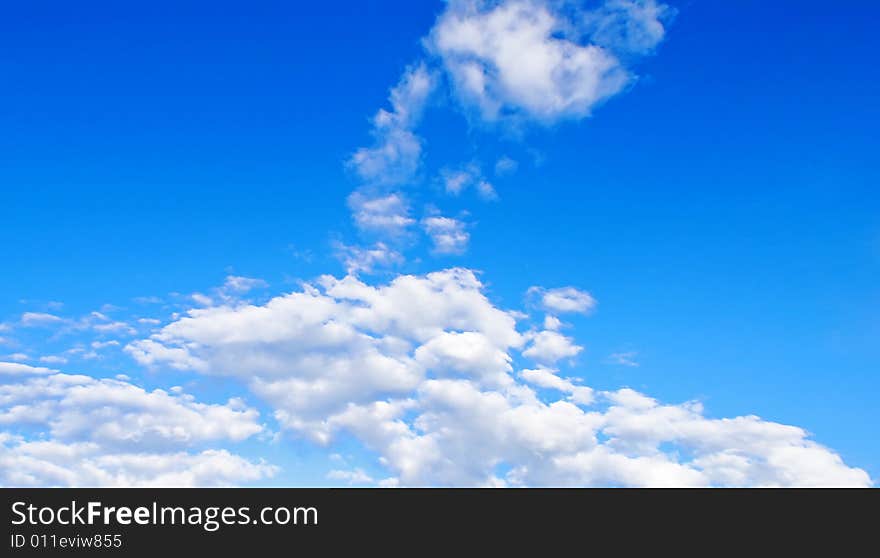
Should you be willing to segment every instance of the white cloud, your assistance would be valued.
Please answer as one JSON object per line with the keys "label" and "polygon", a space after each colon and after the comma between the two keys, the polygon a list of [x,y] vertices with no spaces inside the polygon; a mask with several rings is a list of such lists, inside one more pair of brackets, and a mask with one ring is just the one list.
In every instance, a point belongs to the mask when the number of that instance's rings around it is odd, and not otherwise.
{"label": "white cloud", "polygon": [[466,229],[465,223],[459,220],[453,218],[440,216],[431,216],[422,219],[422,226],[425,232],[430,238],[433,244],[433,251],[438,254],[460,254],[466,251],[470,236]]}
{"label": "white cloud", "polygon": [[544,330],[555,331],[559,330],[564,326],[560,319],[555,316],[547,315],[544,320]]}
{"label": "white cloud", "polygon": [[[188,316],[170,324],[151,338],[131,344],[127,350],[138,360],[146,365],[166,364],[172,367],[239,377],[283,413],[280,418],[287,427],[320,439],[325,437],[327,417],[343,412],[350,405],[367,404],[382,397],[403,395],[415,389],[425,376],[425,367],[454,362],[460,371],[475,369],[466,365],[467,358],[482,359],[492,354],[488,344],[502,352],[523,342],[511,315],[495,308],[481,291],[482,286],[471,271],[454,269],[422,276],[399,276],[388,285],[373,287],[352,276],[339,279],[324,277],[315,285],[306,285],[303,291],[271,299],[266,305],[192,310]],[[480,334],[487,346],[479,351],[454,350],[447,335],[452,332]]]}
{"label": "white cloud", "polygon": [[[262,462],[250,462],[225,450],[203,447],[212,443],[241,441],[262,431],[257,412],[233,398],[223,405],[198,403],[192,396],[181,393],[172,395],[162,390],[146,391],[125,381],[70,375],[44,369],[23,370],[27,374],[53,374],[48,376],[26,378],[18,383],[0,383],[0,427],[8,430],[0,430],[0,486],[203,486],[236,484],[271,476],[277,469]],[[31,439],[12,433],[23,426]]]}
{"label": "white cloud", "polygon": [[91,329],[97,332],[106,334],[110,333],[134,335],[137,331],[131,325],[123,321],[115,320],[100,312],[91,312],[89,316],[81,319],[71,327],[75,329]]}
{"label": "white cloud", "polygon": [[[235,376],[275,409],[275,418],[288,430],[322,444],[331,444],[339,431],[349,432],[380,457],[376,464],[391,472],[381,486],[521,486],[615,485],[628,486],[795,486],[836,485],[869,486],[872,481],[864,471],[846,466],[836,454],[810,440],[804,430],[749,417],[708,419],[699,404],[665,405],[630,389],[599,393],[544,366],[512,376],[512,353],[530,339],[529,350],[556,336],[566,339],[552,356],[571,355],[577,346],[556,332],[517,333],[514,313],[499,310],[487,299],[475,274],[456,268],[423,276],[401,276],[385,285],[371,286],[352,276],[339,279],[328,277],[259,306],[198,309],[165,327],[151,339],[131,345],[135,356],[153,363],[164,362],[183,368],[201,362],[200,372]],[[530,385],[560,393],[562,399],[543,401]],[[334,479],[346,482],[358,476],[357,470],[333,473]]]}
{"label": "white cloud", "polygon": [[[199,306],[208,307],[219,305],[233,305],[243,303],[247,300],[243,297],[254,290],[269,288],[269,284],[263,279],[232,275],[228,275],[221,286],[211,289],[210,294],[199,292],[192,293],[187,297]],[[136,323],[150,325],[160,324],[160,320],[145,318],[139,318]],[[120,325],[125,325],[125,329],[131,333],[135,330],[126,324],[117,324],[118,329]]]}
{"label": "white cloud", "polygon": [[30,358],[27,354],[23,353],[14,353],[7,356],[8,359],[14,361],[18,362],[22,362],[30,360]]}
{"label": "white cloud", "polygon": [[15,362],[0,362],[0,376],[5,375],[33,375],[52,374],[56,372],[56,370],[40,367],[35,367]]}
{"label": "white cloud", "polygon": [[442,375],[452,373],[475,379],[487,385],[501,386],[509,384],[511,380],[509,374],[512,370],[510,355],[496,345],[482,333],[474,332],[444,332],[428,341],[415,351],[415,359],[427,370]]}
{"label": "white cloud", "polygon": [[592,388],[586,386],[578,385],[573,381],[569,379],[559,377],[556,373],[558,371],[545,368],[537,368],[539,369],[524,370],[520,372],[520,376],[526,381],[531,384],[539,387],[558,390],[569,395],[569,400],[580,405],[588,405],[592,403],[594,398]]}
{"label": "white cloud", "polygon": [[160,363],[164,363],[173,368],[180,370],[203,370],[207,368],[207,363],[191,355],[187,347],[170,347],[157,342],[152,339],[143,339],[126,346],[125,351],[141,364],[148,367],[152,367]]}
{"label": "white cloud", "polygon": [[[609,0],[595,9],[588,10],[574,2],[559,2],[547,0],[514,0],[495,2],[479,0],[451,0],[424,41],[429,56],[405,70],[398,84],[390,90],[389,108],[379,110],[372,120],[373,146],[358,148],[348,163],[366,184],[374,186],[398,186],[415,181],[422,157],[422,139],[414,132],[428,101],[438,84],[438,74],[444,71],[451,79],[456,99],[464,106],[476,108],[481,117],[491,121],[510,115],[551,123],[562,118],[579,118],[589,115],[593,107],[624,89],[633,77],[613,52],[619,50],[628,54],[647,53],[664,37],[663,19],[672,11],[652,0]],[[482,198],[496,199],[495,189],[487,180],[473,181]],[[511,158],[504,157],[495,165],[498,176],[514,172],[516,165]],[[452,194],[462,190],[461,176],[447,179],[447,188]]]}
{"label": "white cloud", "polygon": [[[419,415],[408,428],[397,415],[377,423],[351,421],[353,430],[382,455],[403,485],[484,486],[488,485],[579,486],[869,486],[872,482],[864,471],[847,467],[837,455],[807,439],[804,430],[746,417],[731,419],[706,419],[697,405],[662,406],[641,395],[619,397],[614,393],[603,396],[613,404],[605,411],[586,411],[569,402],[559,401],[548,404],[538,401],[530,390],[482,391],[466,380],[428,380],[419,388]],[[375,437],[360,429],[384,431],[389,434]]]}
{"label": "white cloud", "polygon": [[414,224],[415,220],[410,217],[408,205],[402,195],[398,193],[393,193],[376,197],[372,197],[362,192],[355,192],[349,196],[348,202],[352,212],[355,223],[361,230],[369,232],[378,233],[393,237],[401,236],[410,225]]}
{"label": "white cloud", "polygon": [[421,139],[412,131],[418,122],[428,98],[435,86],[435,78],[425,65],[418,65],[406,71],[397,86],[392,89],[389,100],[392,107],[390,111],[383,109],[376,114],[373,120],[374,147],[358,149],[350,160],[350,164],[362,179],[371,184],[398,185],[410,182],[417,172],[421,157]]}
{"label": "white cloud", "polygon": [[268,283],[262,279],[231,275],[226,277],[223,289],[236,293],[246,293],[255,289],[262,289],[268,287]]}
{"label": "white cloud", "polygon": [[62,323],[66,320],[53,314],[36,312],[24,312],[21,317],[21,325],[28,327],[39,327],[53,325]]}
{"label": "white cloud", "polygon": [[375,482],[373,478],[368,475],[363,469],[356,469],[354,470],[336,470],[330,471],[327,475],[327,479],[342,481],[350,486],[357,485],[373,484]]}
{"label": "white cloud", "polygon": [[[91,441],[106,445],[123,445],[138,450],[169,445],[191,445],[214,440],[240,441],[262,431],[257,412],[244,406],[240,400],[234,399],[223,405],[210,405],[196,402],[189,394],[173,395],[161,390],[147,391],[126,382],[57,373],[49,376],[29,379],[20,383],[0,384],[0,423],[5,425],[23,423],[44,425],[54,439],[62,441]],[[48,374],[52,372],[43,370],[32,374]]]}
{"label": "white cloud", "polygon": [[371,247],[350,246],[338,242],[335,247],[338,255],[349,274],[370,273],[377,269],[385,269],[400,265],[405,261],[403,255],[382,242],[377,242]]}
{"label": "white cloud", "polygon": [[[0,486],[205,486],[237,484],[271,476],[277,469],[263,462],[250,462],[224,449],[204,448],[207,444],[240,441],[262,432],[257,413],[235,398],[222,405],[199,403],[192,396],[182,393],[171,394],[162,390],[147,391],[124,381],[65,374],[52,370],[15,365],[11,368],[0,363],[0,374],[31,374],[15,383],[0,383],[0,429],[0,458]],[[13,432],[22,427],[30,439]]]}
{"label": "white cloud", "polygon": [[469,188],[474,188],[482,200],[490,201],[498,200],[498,196],[493,185],[485,179],[479,166],[474,162],[457,169],[444,169],[440,172],[444,188],[447,194],[457,196],[461,194]]}
{"label": "white cloud", "polygon": [[573,339],[551,330],[544,330],[530,335],[531,344],[522,353],[525,357],[530,358],[542,363],[552,364],[562,359],[576,357],[583,349],[583,347],[576,345]]}
{"label": "white cloud", "polygon": [[205,295],[201,293],[193,293],[190,297],[195,303],[204,306],[212,306],[214,303],[213,299],[209,296]]}
{"label": "white cloud", "polygon": [[535,1],[482,2],[477,0],[457,0],[450,3],[448,8],[439,18],[427,41],[428,48],[438,56],[452,79],[458,99],[463,105],[475,107],[485,120],[495,120],[506,115],[522,115],[546,123],[562,118],[578,118],[587,116],[595,105],[621,91],[630,79],[629,73],[609,50],[588,42],[580,42],[565,34],[573,24],[553,9],[555,3]]}
{"label": "white cloud", "polygon": [[529,296],[537,297],[540,306],[547,311],[557,313],[586,313],[594,309],[597,302],[589,293],[577,289],[573,287],[567,287],[552,289],[546,289],[539,287],[531,287],[528,292]]}
{"label": "white cloud", "polygon": [[193,487],[232,486],[273,476],[278,468],[263,462],[251,462],[226,450],[205,450],[198,453],[175,452],[162,454],[144,453],[106,453],[93,443],[62,444],[52,441],[26,441],[0,433],[0,485],[20,487],[43,487],[47,486],[68,487]]}
{"label": "white cloud", "polygon": [[[571,287],[529,290],[547,312],[542,331],[518,332],[516,320],[523,315],[498,308],[488,299],[476,274],[463,268],[401,277],[373,286],[353,275],[403,258],[381,241],[371,248],[344,247],[347,277],[325,277],[263,304],[248,303],[234,296],[265,285],[261,280],[232,276],[210,296],[196,293],[191,298],[203,306],[173,320],[150,337],[127,344],[126,351],[142,365],[234,378],[271,406],[283,430],[329,445],[340,431],[351,434],[380,457],[374,465],[390,472],[378,485],[524,486],[611,485],[634,486],[868,486],[873,483],[865,471],[847,466],[836,453],[810,440],[805,430],[749,416],[709,419],[697,402],[668,406],[631,389],[600,393],[548,367],[584,350],[562,333],[557,313],[587,313],[597,304],[590,294]],[[0,432],[0,484],[82,486],[184,486],[236,484],[270,477],[277,469],[210,446],[245,440],[265,432],[256,411],[235,398],[221,404],[200,403],[180,388],[146,391],[121,374],[114,380],[68,375],[50,369],[0,362],[0,424],[11,430]],[[663,37],[667,8],[651,0],[609,0],[592,12],[566,1],[516,0],[503,1],[451,0],[426,42],[452,80],[458,100],[489,121],[511,116],[548,123],[587,116],[597,104],[622,90],[632,77],[614,53],[650,52]],[[402,194],[391,190],[415,180],[422,155],[422,140],[413,132],[438,78],[426,64],[410,67],[390,94],[390,110],[380,110],[373,119],[374,145],[357,150],[349,163],[366,185],[348,199],[359,230],[398,238],[416,223]],[[459,253],[470,240],[463,221],[434,215],[420,222],[440,253]],[[64,325],[107,333],[134,332],[128,324],[98,313],[74,322],[49,314],[25,313],[20,320],[24,326]],[[444,177],[447,191],[456,195],[471,187],[488,199],[497,194],[475,166]],[[377,482],[361,468],[330,471],[328,478],[354,484]],[[542,364],[513,376],[516,351]],[[494,168],[498,176],[515,171],[516,163],[502,157]],[[12,432],[39,430],[34,440]],[[83,344],[69,352],[89,359]],[[117,342],[96,341],[93,349]]]}
{"label": "white cloud", "polygon": [[675,443],[694,456],[689,466],[700,471],[712,484],[770,486],[812,486],[867,485],[871,482],[865,471],[846,467],[837,455],[807,439],[807,433],[800,428],[765,421],[755,416],[746,416],[729,419],[706,419],[701,404],[663,405],[653,399],[628,389],[606,394],[612,405],[605,414],[605,433],[611,437],[607,445],[625,453],[640,453],[657,452],[661,443]]}
{"label": "white cloud", "polygon": [[101,333],[121,333],[131,335],[133,335],[138,332],[131,326],[127,323],[119,321],[111,322],[93,325],[94,330]]}
{"label": "white cloud", "polygon": [[67,319],[53,314],[38,312],[26,312],[22,314],[20,321],[23,326],[36,328],[41,327],[59,327],[61,333],[67,334],[89,330],[104,334],[123,334],[132,335],[137,332],[131,325],[123,321],[115,320],[102,312],[94,311],[77,319]]}

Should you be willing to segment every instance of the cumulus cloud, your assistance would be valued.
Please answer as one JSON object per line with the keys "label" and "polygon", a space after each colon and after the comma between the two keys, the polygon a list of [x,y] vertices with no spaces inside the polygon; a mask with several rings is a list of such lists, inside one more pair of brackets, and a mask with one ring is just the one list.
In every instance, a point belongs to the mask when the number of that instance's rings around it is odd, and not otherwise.
{"label": "cumulus cloud", "polygon": [[509,373],[512,369],[511,356],[482,333],[474,332],[444,332],[420,346],[415,352],[415,359],[427,370],[439,375],[454,374],[472,378],[477,378],[484,384],[502,386],[511,383]]}
{"label": "cumulus cloud", "polygon": [[470,236],[466,229],[465,223],[457,219],[441,216],[430,216],[422,219],[422,227],[433,243],[433,251],[438,254],[460,254],[466,251]]}
{"label": "cumulus cloud", "polygon": [[551,330],[545,330],[539,332],[533,333],[528,336],[531,341],[528,347],[522,352],[523,356],[530,358],[542,363],[552,364],[562,359],[576,357],[583,349],[583,347],[576,345],[573,339]]}
{"label": "cumulus cloud", "polygon": [[0,385],[0,424],[27,424],[44,426],[53,438],[64,441],[91,441],[106,445],[127,445],[140,448],[169,444],[190,445],[213,440],[240,441],[262,431],[257,412],[244,406],[240,400],[231,400],[222,406],[198,403],[190,395],[169,393],[162,390],[147,391],[124,381],[58,373],[17,383]]}
{"label": "cumulus cloud", "polygon": [[[198,403],[191,395],[155,390],[149,392],[126,381],[103,379],[47,371],[50,375],[0,385],[0,437],[0,484],[22,486],[183,486],[236,484],[272,475],[276,469],[264,463],[248,461],[227,451],[204,447],[212,443],[241,441],[262,431],[257,412],[235,398],[222,405]],[[28,433],[28,437],[15,433],[16,428]]]}
{"label": "cumulus cloud", "polygon": [[[668,406],[630,389],[599,393],[547,365],[513,374],[516,350],[541,352],[548,361],[575,354],[579,347],[557,332],[548,330],[523,334],[517,331],[517,312],[499,310],[486,296],[476,274],[459,268],[420,276],[402,276],[376,287],[351,276],[340,279],[327,277],[260,306],[199,309],[165,327],[150,339],[130,345],[135,357],[185,368],[195,362],[204,363],[198,372],[236,377],[275,409],[275,416],[285,429],[321,444],[331,444],[339,432],[347,432],[380,457],[376,465],[391,473],[379,483],[384,486],[866,486],[873,484],[866,472],[846,465],[836,453],[810,440],[806,431],[749,416],[724,419],[707,418],[698,402]],[[357,470],[332,474],[343,483],[358,477]]]}
{"label": "cumulus cloud", "polygon": [[471,271],[454,269],[421,276],[399,276],[387,285],[371,286],[352,276],[339,279],[327,276],[297,292],[272,299],[266,305],[192,310],[188,316],[170,324],[151,338],[130,344],[127,350],[140,362],[150,365],[163,364],[176,368],[241,377],[257,393],[275,405],[284,424],[317,439],[325,436],[327,417],[344,411],[350,405],[366,404],[383,397],[404,395],[414,390],[434,363],[455,360],[460,369],[466,368],[468,359],[484,359],[489,348],[469,354],[455,349],[446,337],[451,331],[476,333],[500,353],[523,342],[510,313],[495,308],[481,291],[482,285]]}
{"label": "cumulus cloud", "polygon": [[261,462],[249,461],[226,450],[206,450],[196,453],[179,452],[162,454],[140,453],[106,453],[93,443],[63,444],[51,441],[27,441],[0,433],[0,485],[19,487],[116,487],[120,488],[143,487],[199,487],[234,486],[267,478],[277,473],[277,467]]}
{"label": "cumulus cloud", "polygon": [[871,486],[871,480],[864,471],[847,467],[835,453],[807,439],[805,431],[747,416],[730,419],[706,419],[697,404],[663,405],[631,390],[601,395],[610,405],[604,410],[589,410],[569,401],[541,402],[530,389],[480,390],[472,381],[426,380],[419,388],[419,415],[409,427],[400,415],[365,412],[348,423],[395,471],[400,485],[479,486],[799,486]]}
{"label": "cumulus cloud", "polygon": [[152,339],[144,339],[128,345],[125,348],[126,352],[142,365],[149,367],[162,363],[179,370],[203,370],[207,368],[207,363],[191,355],[187,348],[169,346],[159,343]]}
{"label": "cumulus cloud", "polygon": [[[621,91],[631,81],[631,75],[610,48],[597,45],[586,38],[572,36],[571,30],[582,26],[589,13],[584,10],[574,10],[579,16],[575,22],[566,17],[563,10],[556,9],[560,3],[531,0],[513,0],[505,2],[485,2],[478,0],[455,0],[439,18],[426,43],[429,49],[438,56],[452,80],[457,98],[462,104],[475,108],[482,118],[490,121],[516,114],[548,124],[562,118],[580,118],[588,115],[597,104]],[[610,37],[619,25],[612,21],[612,9],[594,17],[595,36]],[[649,23],[648,11],[629,10],[642,22]]]}

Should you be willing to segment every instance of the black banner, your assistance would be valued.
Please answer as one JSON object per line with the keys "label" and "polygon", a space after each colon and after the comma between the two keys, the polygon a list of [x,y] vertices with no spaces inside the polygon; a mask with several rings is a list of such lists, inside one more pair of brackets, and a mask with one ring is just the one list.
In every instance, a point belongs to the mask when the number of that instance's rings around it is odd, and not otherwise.
{"label": "black banner", "polygon": [[2,489],[2,556],[52,555],[80,556],[118,555],[127,556],[216,552],[220,556],[293,556],[304,552],[412,555],[452,552],[463,556],[476,546],[491,551],[542,554],[566,551],[581,555],[642,552],[710,555],[720,551],[760,553],[771,548],[789,553],[796,549],[825,550],[836,556],[872,552],[877,524],[875,508],[880,501],[876,490],[556,490],[264,489]]}

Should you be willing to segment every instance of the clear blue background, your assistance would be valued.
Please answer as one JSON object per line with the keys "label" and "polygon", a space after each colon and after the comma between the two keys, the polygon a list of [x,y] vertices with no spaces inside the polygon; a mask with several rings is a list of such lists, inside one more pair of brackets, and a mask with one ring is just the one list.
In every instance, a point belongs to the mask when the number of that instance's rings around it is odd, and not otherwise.
{"label": "clear blue background", "polygon": [[[496,182],[500,203],[468,206],[477,222],[469,254],[407,264],[406,270],[425,271],[455,264],[482,269],[494,300],[507,307],[522,307],[522,294],[530,285],[573,285],[590,290],[600,302],[597,314],[577,321],[577,338],[588,346],[578,373],[597,388],[630,385],[670,402],[701,398],[711,416],[750,414],[803,427],[876,479],[880,474],[880,409],[880,205],[878,160],[880,7],[876,2],[722,1],[672,2],[679,12],[657,54],[635,66],[641,80],[585,121],[529,131],[521,140],[470,127],[448,107],[430,111],[420,132],[427,138],[426,189],[432,169],[452,161],[506,154],[520,161],[518,173]],[[88,312],[106,303],[125,304],[134,297],[206,290],[230,272],[265,278],[281,291],[293,280],[343,270],[331,254],[332,239],[354,235],[344,198],[357,185],[344,163],[356,147],[370,142],[368,121],[406,65],[420,55],[419,38],[431,27],[441,2],[358,2],[310,5],[298,2],[34,2],[6,3],[0,18],[0,319],[12,320],[41,301],[64,301],[66,313]],[[640,368],[613,366],[603,361],[610,352],[639,351]]]}

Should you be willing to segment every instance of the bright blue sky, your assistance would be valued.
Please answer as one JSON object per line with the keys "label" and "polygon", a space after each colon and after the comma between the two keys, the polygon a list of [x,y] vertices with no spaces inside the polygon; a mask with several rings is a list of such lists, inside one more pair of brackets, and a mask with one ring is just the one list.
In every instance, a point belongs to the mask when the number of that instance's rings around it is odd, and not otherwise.
{"label": "bright blue sky", "polygon": [[[713,1],[671,2],[678,12],[654,54],[630,62],[638,82],[594,109],[592,117],[512,130],[470,123],[448,98],[429,107],[417,133],[426,140],[422,171],[407,192],[414,204],[437,203],[445,214],[466,215],[472,240],[464,255],[436,255],[419,243],[397,271],[422,273],[457,265],[480,270],[492,301],[504,308],[522,308],[528,287],[572,285],[590,292],[599,302],[592,315],[569,317],[585,350],[569,373],[600,390],[629,386],[669,403],[699,398],[711,417],[757,414],[764,419],[802,427],[852,465],[880,478],[880,447],[877,443],[880,343],[880,204],[876,133],[880,120],[876,25],[880,10],[874,3]],[[255,2],[247,4],[216,2],[153,2],[143,9],[112,2],[10,4],[0,22],[0,162],[0,320],[13,325],[28,310],[77,317],[112,303],[126,317],[150,313],[135,297],[169,297],[169,293],[207,292],[230,275],[263,278],[273,295],[297,288],[297,281],[345,271],[334,255],[334,241],[361,239],[344,200],[360,184],[347,161],[359,146],[370,145],[370,119],[409,63],[423,56],[420,42],[443,9],[442,2],[317,3]],[[251,439],[242,454],[295,464],[278,477],[282,483],[321,484],[327,467],[326,451],[303,443],[268,448]],[[483,204],[471,196],[435,200],[440,168],[478,159],[501,199]],[[130,376],[150,387],[173,385],[120,351],[90,362],[69,362],[63,371]],[[22,352],[32,360],[78,342],[77,333],[58,338],[30,330],[4,335],[17,344],[0,348],[0,355]],[[518,161],[517,172],[495,177],[490,168],[503,155]],[[205,381],[195,395],[233,394],[237,387]],[[635,352],[639,367],[613,365],[606,357],[620,352]],[[350,439],[337,452],[361,452]],[[168,372],[177,382],[193,375]],[[253,396],[246,401],[271,415]],[[370,282],[390,278],[380,271]]]}

